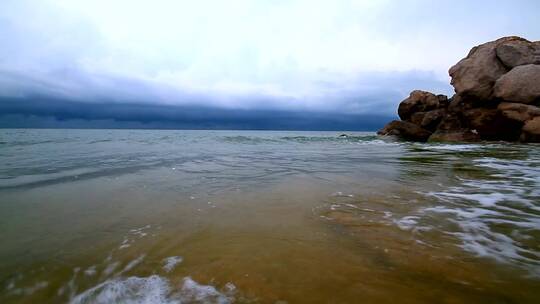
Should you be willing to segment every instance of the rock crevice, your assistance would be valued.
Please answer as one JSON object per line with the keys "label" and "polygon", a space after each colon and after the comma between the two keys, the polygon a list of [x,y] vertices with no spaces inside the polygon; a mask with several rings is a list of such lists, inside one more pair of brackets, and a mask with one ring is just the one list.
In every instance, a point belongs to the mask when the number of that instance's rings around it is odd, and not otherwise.
{"label": "rock crevice", "polygon": [[513,36],[503,38],[474,47],[466,57],[450,68],[449,73],[456,94],[450,98],[424,91],[417,90],[412,92],[409,97],[401,102],[398,108],[398,114],[401,120],[391,122],[377,133],[381,135],[394,135],[406,140],[421,141],[450,141],[467,142],[484,140],[534,142],[540,142],[540,41],[534,42],[518,37]]}

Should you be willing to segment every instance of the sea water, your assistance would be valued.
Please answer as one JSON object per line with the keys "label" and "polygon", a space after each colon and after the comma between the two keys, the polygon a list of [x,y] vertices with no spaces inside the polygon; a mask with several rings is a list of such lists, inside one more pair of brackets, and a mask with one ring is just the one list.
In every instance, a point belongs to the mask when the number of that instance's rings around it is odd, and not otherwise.
{"label": "sea water", "polygon": [[540,299],[540,146],[499,143],[457,144],[431,144],[399,142],[360,132],[312,132],[222,131],[84,130],[0,130],[0,303],[436,303],[538,303]]}

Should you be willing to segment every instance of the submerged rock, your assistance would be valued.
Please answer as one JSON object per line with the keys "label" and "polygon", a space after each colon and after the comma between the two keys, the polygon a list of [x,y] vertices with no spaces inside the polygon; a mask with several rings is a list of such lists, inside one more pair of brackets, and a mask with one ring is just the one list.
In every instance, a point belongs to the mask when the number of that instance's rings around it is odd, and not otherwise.
{"label": "submerged rock", "polygon": [[379,135],[388,135],[397,136],[401,138],[406,140],[419,141],[426,141],[432,133],[410,122],[402,121],[395,120],[386,125],[383,129],[378,132]]}
{"label": "submerged rock", "polygon": [[434,133],[429,137],[428,141],[431,142],[476,142],[481,140],[478,134],[476,134],[472,131],[463,129],[464,130],[448,131],[438,131]]}
{"label": "submerged rock", "polygon": [[424,91],[413,91],[408,98],[401,102],[398,108],[398,114],[402,121],[393,121],[378,133],[384,135],[395,135],[407,140],[425,141],[427,133],[430,141],[464,141],[495,140],[537,142],[540,136],[540,41],[534,42],[518,37],[513,36],[503,38],[474,47],[465,58],[452,67],[449,71],[456,94],[450,99],[443,95],[437,95]]}

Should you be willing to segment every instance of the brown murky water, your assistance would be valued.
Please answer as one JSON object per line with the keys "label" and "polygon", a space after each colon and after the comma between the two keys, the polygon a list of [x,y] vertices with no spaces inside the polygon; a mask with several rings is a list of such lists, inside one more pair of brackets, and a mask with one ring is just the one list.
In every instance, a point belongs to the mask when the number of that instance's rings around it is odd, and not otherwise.
{"label": "brown murky water", "polygon": [[0,303],[396,303],[537,303],[540,299],[540,147],[497,144],[459,145],[410,144],[384,141],[366,132],[339,139],[335,133],[281,132],[2,130],[0,153],[0,289]]}

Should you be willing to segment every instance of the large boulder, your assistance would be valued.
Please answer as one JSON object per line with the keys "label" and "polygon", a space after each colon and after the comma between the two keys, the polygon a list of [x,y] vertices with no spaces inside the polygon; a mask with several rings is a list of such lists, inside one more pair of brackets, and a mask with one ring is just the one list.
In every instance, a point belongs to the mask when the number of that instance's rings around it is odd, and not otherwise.
{"label": "large boulder", "polygon": [[458,130],[454,131],[445,132],[437,131],[428,138],[428,142],[477,142],[481,140],[479,136],[469,130]]}
{"label": "large boulder", "polygon": [[409,121],[413,113],[418,112],[423,112],[432,110],[436,109],[441,105],[440,101],[445,100],[446,96],[442,95],[440,97],[429,92],[417,90],[411,93],[409,97],[401,102],[398,108],[398,115],[402,120]]}
{"label": "large boulder", "polygon": [[423,142],[427,140],[432,133],[422,128],[417,125],[410,122],[396,120],[389,123],[382,129],[377,133],[380,135],[389,135],[396,136],[402,139],[414,141],[421,141]]}
{"label": "large boulder", "polygon": [[468,128],[474,133],[479,135],[482,140],[498,140],[515,141],[519,139],[521,132],[522,123],[518,121],[510,119],[502,115],[498,109],[484,108],[476,108],[465,111],[463,114],[464,121]]}
{"label": "large boulder", "polygon": [[461,118],[457,113],[451,112],[447,113],[438,126],[436,131],[428,138],[428,141],[433,142],[473,142],[478,141],[481,139],[479,135],[466,127]]}
{"label": "large boulder", "polygon": [[509,119],[517,121],[523,123],[534,118],[535,117],[540,116],[540,108],[535,106],[518,103],[503,102],[498,105],[498,109],[503,116]]}
{"label": "large boulder", "polygon": [[466,57],[450,68],[449,73],[451,77],[451,83],[454,87],[457,94],[466,97],[470,97],[486,101],[491,100],[493,95],[493,87],[498,78],[499,78],[509,70],[501,61],[497,56],[497,49],[506,44],[525,43],[529,42],[523,38],[515,37],[505,37],[495,41],[489,42],[473,48]]}
{"label": "large boulder", "polygon": [[523,127],[523,132],[521,138],[522,141],[533,142],[540,142],[540,116],[527,121]]}
{"label": "large boulder", "polygon": [[517,66],[531,64],[535,64],[535,53],[536,49],[534,44],[528,41],[524,40],[514,40],[497,46],[496,50],[496,54],[500,61],[509,69],[511,69]]}
{"label": "large boulder", "polygon": [[494,87],[495,97],[508,101],[529,104],[533,104],[540,103],[540,65],[529,64],[516,67],[509,72],[498,79]]}
{"label": "large boulder", "polygon": [[438,109],[426,112],[418,112],[414,113],[411,117],[411,122],[425,129],[434,132],[440,122],[445,115],[447,110],[443,108]]}

